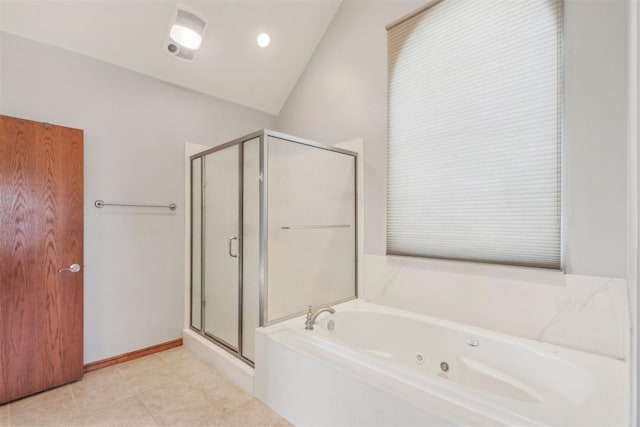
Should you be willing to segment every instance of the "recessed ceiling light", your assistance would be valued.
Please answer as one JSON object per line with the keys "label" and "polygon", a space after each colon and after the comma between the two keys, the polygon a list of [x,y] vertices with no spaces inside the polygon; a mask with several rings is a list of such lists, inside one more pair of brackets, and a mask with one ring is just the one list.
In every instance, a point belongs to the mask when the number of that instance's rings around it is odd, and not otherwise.
{"label": "recessed ceiling light", "polygon": [[270,36],[266,33],[262,33],[258,35],[257,39],[257,43],[260,47],[265,48],[270,45]]}

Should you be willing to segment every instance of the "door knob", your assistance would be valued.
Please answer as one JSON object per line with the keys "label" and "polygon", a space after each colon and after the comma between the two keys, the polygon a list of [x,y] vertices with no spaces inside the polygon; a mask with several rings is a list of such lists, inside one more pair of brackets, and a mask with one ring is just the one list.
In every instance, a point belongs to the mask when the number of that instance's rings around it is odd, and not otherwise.
{"label": "door knob", "polygon": [[80,271],[81,269],[80,265],[75,263],[66,268],[59,269],[59,272],[68,271],[74,273],[76,273]]}

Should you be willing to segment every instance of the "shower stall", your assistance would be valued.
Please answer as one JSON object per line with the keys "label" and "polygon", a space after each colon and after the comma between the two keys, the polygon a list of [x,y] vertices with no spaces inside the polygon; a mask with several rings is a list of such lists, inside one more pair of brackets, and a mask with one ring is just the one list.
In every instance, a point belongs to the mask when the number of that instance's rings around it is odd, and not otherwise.
{"label": "shower stall", "polygon": [[254,358],[254,336],[256,327],[269,325],[304,313],[310,305],[314,307],[334,304],[355,298],[357,294],[356,153],[268,130],[262,130],[191,156],[191,329],[212,341],[252,366]]}

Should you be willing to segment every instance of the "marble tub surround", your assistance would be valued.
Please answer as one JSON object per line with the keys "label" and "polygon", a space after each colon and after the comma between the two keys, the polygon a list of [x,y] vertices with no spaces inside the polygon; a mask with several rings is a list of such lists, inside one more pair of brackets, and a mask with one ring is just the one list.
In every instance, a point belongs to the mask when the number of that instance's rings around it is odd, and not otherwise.
{"label": "marble tub surround", "polygon": [[81,381],[0,406],[0,426],[209,426],[245,426],[262,425],[283,426],[290,425],[287,421],[245,392],[183,347],[170,350],[86,374]]}
{"label": "marble tub surround", "polygon": [[606,278],[565,274],[555,271],[403,257],[364,255],[364,278],[359,287],[359,296],[372,302],[514,335],[620,359],[625,359],[629,316],[625,279]]}

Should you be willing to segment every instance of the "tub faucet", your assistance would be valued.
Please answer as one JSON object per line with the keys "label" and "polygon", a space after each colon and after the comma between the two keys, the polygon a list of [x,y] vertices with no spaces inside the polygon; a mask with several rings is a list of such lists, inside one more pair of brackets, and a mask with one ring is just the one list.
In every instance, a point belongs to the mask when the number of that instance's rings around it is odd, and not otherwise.
{"label": "tub faucet", "polygon": [[334,314],[336,310],[330,307],[319,308],[314,311],[311,306],[309,306],[305,322],[305,330],[313,330],[314,328],[313,326],[316,322],[317,317],[324,312],[328,312]]}

